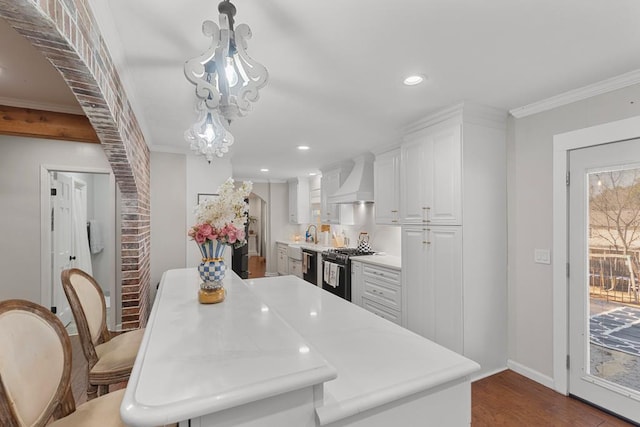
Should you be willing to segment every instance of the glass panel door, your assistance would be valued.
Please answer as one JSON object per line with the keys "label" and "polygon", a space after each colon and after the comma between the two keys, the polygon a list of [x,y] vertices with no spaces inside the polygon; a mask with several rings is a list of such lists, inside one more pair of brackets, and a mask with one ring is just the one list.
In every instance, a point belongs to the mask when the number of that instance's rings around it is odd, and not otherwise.
{"label": "glass panel door", "polygon": [[569,226],[570,276],[569,280],[570,320],[570,393],[640,423],[640,308],[638,274],[640,270],[640,141],[634,140],[574,150],[570,153]]}

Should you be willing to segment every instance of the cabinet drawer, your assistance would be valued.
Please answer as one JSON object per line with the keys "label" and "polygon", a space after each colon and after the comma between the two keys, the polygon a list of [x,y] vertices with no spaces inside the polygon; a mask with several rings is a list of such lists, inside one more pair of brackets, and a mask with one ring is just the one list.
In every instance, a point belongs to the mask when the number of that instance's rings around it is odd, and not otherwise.
{"label": "cabinet drawer", "polygon": [[402,326],[401,315],[399,311],[390,309],[374,302],[364,296],[362,299],[362,307],[374,314],[401,326]]}
{"label": "cabinet drawer", "polygon": [[392,285],[379,280],[372,280],[365,277],[363,291],[363,297],[366,297],[381,304],[385,305],[394,310],[401,310],[401,287]]}
{"label": "cabinet drawer", "polygon": [[363,273],[365,277],[369,277],[383,280],[391,284],[395,284],[396,286],[400,286],[401,279],[401,275],[400,271],[395,270],[363,263]]}

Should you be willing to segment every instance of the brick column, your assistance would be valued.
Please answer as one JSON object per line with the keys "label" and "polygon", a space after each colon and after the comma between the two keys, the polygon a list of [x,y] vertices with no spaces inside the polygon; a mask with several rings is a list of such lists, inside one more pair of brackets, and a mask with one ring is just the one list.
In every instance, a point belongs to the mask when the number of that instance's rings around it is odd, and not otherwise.
{"label": "brick column", "polygon": [[149,151],[135,116],[126,97],[125,92],[86,0],[0,0],[0,15],[17,31],[29,40],[58,70],[73,92],[98,135],[114,174],[122,195],[121,225],[122,249],[122,328],[127,329],[145,326],[150,308],[148,299],[150,279],[150,178]]}

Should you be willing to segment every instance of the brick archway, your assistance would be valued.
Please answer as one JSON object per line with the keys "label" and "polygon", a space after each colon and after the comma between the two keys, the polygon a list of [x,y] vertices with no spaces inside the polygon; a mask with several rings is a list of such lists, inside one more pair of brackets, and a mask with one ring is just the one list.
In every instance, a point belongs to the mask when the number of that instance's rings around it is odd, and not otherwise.
{"label": "brick archway", "polygon": [[122,196],[121,216],[122,256],[122,328],[127,329],[145,326],[149,310],[150,254],[150,182],[149,151],[137,121],[90,9],[87,0],[0,0],[0,15],[18,32],[30,41],[58,70],[76,97],[97,134],[112,168]]}

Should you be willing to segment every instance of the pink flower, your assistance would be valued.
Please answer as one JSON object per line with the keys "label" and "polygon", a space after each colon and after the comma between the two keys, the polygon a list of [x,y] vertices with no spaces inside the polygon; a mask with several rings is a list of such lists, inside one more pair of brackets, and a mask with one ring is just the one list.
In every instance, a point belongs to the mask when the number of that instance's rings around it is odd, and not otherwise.
{"label": "pink flower", "polygon": [[198,230],[195,234],[194,238],[197,243],[200,244],[204,243],[205,242],[207,238],[199,231]]}
{"label": "pink flower", "polygon": [[188,232],[188,236],[192,238],[192,239],[196,237],[195,236],[196,232],[195,227],[191,227]]}
{"label": "pink flower", "polygon": [[228,242],[232,244],[236,242],[237,238],[237,230],[234,228],[230,227],[230,228],[228,231]]}
{"label": "pink flower", "polygon": [[237,239],[241,241],[245,239],[245,231],[244,229],[240,229],[236,231],[236,235]]}
{"label": "pink flower", "polygon": [[203,236],[208,237],[213,233],[213,228],[210,224],[206,223],[201,225],[200,226],[198,231],[203,235]]}

